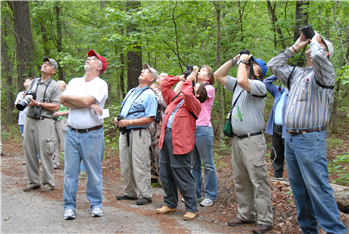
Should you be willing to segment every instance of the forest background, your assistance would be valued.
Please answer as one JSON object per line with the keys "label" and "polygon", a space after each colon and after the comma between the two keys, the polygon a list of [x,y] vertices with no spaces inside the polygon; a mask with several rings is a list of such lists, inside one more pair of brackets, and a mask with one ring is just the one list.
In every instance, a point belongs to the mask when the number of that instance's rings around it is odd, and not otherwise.
{"label": "forest background", "polygon": [[[13,105],[17,93],[24,90],[23,84],[25,77],[39,77],[44,57],[54,58],[58,63],[59,67],[53,78],[57,80],[64,80],[67,84],[73,77],[81,77],[85,74],[83,67],[89,50],[93,49],[107,59],[108,66],[101,78],[107,81],[109,86],[109,97],[105,106],[110,109],[110,118],[105,119],[105,135],[107,148],[113,150],[118,148],[118,132],[112,120],[117,115],[122,100],[128,90],[138,85],[138,77],[142,69],[142,64],[148,63],[158,71],[174,75],[182,74],[186,65],[196,65],[200,67],[206,64],[212,67],[214,71],[222,64],[233,57],[242,49],[249,49],[254,56],[267,62],[281,51],[292,45],[300,35],[300,27],[311,24],[314,29],[332,42],[336,51],[331,61],[334,65],[336,74],[335,97],[331,115],[329,140],[330,145],[340,145],[347,141],[336,138],[341,134],[348,134],[349,104],[348,92],[349,80],[349,1],[343,1],[123,1],[1,1],[1,117],[2,125],[16,124],[18,112]],[[231,106],[232,94],[216,81],[216,97],[212,113],[212,120],[216,139],[215,144],[223,145],[225,138],[222,133],[225,117]],[[341,157],[337,168],[346,171],[349,160],[348,152],[338,152]],[[265,117],[267,123],[273,100],[272,95],[268,94]],[[288,62],[294,66],[300,53]],[[235,76],[238,67],[234,67],[229,74]],[[266,77],[273,75],[268,71]]]}

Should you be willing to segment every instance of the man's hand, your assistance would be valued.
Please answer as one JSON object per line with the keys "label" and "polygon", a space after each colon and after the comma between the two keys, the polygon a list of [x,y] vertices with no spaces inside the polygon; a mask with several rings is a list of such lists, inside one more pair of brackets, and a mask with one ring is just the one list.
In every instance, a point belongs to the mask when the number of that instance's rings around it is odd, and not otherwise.
{"label": "man's hand", "polygon": [[122,119],[124,120],[120,120],[118,123],[120,124],[118,125],[120,128],[130,126],[130,120],[128,119]]}
{"label": "man's hand", "polygon": [[318,34],[315,30],[315,33],[314,37],[310,40],[312,41],[316,41],[320,43],[323,41],[323,40],[320,34]]}
{"label": "man's hand", "polygon": [[30,103],[29,102],[28,106],[34,106],[38,105],[38,102],[31,97],[29,95]]}
{"label": "man's hand", "polygon": [[54,114],[53,112],[53,117],[59,117],[61,114],[59,112],[55,112]]}
{"label": "man's hand", "polygon": [[302,33],[300,37],[298,38],[296,42],[293,46],[294,49],[298,52],[304,48],[311,40],[310,38],[308,39],[306,39],[306,38],[303,33]]}
{"label": "man's hand", "polygon": [[95,104],[91,104],[89,108],[94,110],[96,115],[97,113],[101,116],[103,111],[102,110],[102,109],[99,105]]}
{"label": "man's hand", "polygon": [[180,81],[186,82],[184,81],[186,80],[184,75],[180,75],[182,76],[179,76]]}
{"label": "man's hand", "polygon": [[114,121],[116,126],[119,127],[119,122],[116,116],[114,119]]}
{"label": "man's hand", "polygon": [[246,61],[246,64],[249,64],[249,61],[252,56],[252,54],[248,55],[249,54],[243,54],[240,56],[240,60],[243,59]]}

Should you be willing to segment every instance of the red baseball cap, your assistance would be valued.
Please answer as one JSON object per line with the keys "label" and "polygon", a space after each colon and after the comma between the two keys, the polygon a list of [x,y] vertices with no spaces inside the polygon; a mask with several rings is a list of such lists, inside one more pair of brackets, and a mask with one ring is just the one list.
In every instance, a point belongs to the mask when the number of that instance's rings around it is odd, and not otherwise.
{"label": "red baseball cap", "polygon": [[90,50],[88,53],[89,58],[90,57],[92,56],[96,56],[102,63],[102,73],[100,74],[103,74],[107,66],[107,62],[105,58],[102,56],[97,54],[94,50]]}

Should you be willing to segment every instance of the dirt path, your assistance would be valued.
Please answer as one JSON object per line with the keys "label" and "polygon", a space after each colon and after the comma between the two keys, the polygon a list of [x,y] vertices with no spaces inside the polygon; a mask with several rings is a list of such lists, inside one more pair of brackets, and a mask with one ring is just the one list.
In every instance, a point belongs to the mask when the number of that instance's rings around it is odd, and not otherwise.
{"label": "dirt path", "polygon": [[[90,217],[89,203],[85,195],[86,181],[85,177],[80,177],[77,201],[78,205],[77,210],[77,218],[66,222],[63,218],[63,185],[64,169],[55,170],[55,181],[56,185],[53,191],[46,193],[35,190],[31,192],[23,192],[22,189],[26,184],[27,179],[25,166],[20,165],[25,156],[7,151],[5,145],[4,150],[5,156],[1,157],[1,190],[2,196],[1,205],[1,233],[50,233],[54,232],[63,233],[250,233],[254,225],[249,225],[245,227],[233,228],[228,227],[226,223],[217,222],[209,214],[206,218],[204,215],[190,222],[183,221],[182,217],[185,213],[184,203],[180,202],[175,215],[157,215],[154,210],[163,204],[163,191],[161,187],[157,187],[153,188],[154,196],[153,203],[146,206],[138,206],[133,202],[126,201],[118,202],[115,199],[116,194],[122,193],[123,183],[119,178],[114,178],[115,183],[111,186],[110,178],[105,179],[103,194],[104,195],[103,206],[103,217],[99,218]],[[199,212],[205,213],[205,208],[199,207]]]}

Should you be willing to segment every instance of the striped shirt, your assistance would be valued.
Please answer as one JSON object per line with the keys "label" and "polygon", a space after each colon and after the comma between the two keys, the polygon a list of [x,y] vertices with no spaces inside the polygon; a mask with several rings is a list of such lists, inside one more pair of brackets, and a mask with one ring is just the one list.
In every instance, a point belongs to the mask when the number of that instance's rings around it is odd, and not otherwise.
{"label": "striped shirt", "polygon": [[[315,82],[317,81],[321,84],[327,86],[333,86],[335,82],[335,74],[333,66],[325,54],[325,50],[315,41],[310,44],[310,55],[312,63],[312,67],[296,67],[296,68],[290,81],[290,89],[288,101],[286,106],[285,119],[285,124],[287,129],[304,129],[313,128],[321,126],[325,126],[329,123],[330,115],[330,111],[333,101],[333,89],[322,88]],[[286,65],[287,61],[295,54],[291,49],[286,49],[271,60],[267,65],[268,69],[287,87],[287,80],[293,68],[294,67]]]}

